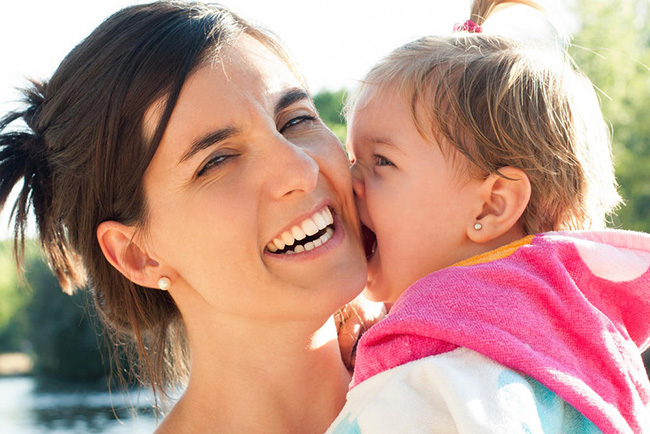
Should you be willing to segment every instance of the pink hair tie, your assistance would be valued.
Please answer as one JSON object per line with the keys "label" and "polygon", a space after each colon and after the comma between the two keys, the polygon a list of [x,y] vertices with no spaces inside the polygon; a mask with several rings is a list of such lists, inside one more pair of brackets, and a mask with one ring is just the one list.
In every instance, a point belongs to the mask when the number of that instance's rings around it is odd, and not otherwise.
{"label": "pink hair tie", "polygon": [[482,33],[482,27],[477,24],[471,20],[468,20],[463,23],[458,23],[454,25],[453,31],[456,32],[480,33]]}

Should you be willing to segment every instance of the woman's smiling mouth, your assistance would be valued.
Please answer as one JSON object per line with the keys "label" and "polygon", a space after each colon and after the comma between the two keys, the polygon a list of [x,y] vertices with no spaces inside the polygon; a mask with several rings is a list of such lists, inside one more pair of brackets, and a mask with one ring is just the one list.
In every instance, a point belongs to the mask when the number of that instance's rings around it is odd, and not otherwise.
{"label": "woman's smiling mouth", "polygon": [[290,254],[299,253],[312,250],[328,242],[332,237],[334,233],[334,220],[330,209],[326,206],[290,229],[281,233],[280,235],[267,244],[266,248],[269,252],[277,254]]}

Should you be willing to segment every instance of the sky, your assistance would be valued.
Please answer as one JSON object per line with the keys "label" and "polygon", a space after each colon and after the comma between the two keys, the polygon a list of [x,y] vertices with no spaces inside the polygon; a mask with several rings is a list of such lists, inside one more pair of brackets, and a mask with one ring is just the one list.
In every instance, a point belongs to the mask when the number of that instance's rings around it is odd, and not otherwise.
{"label": "sky", "polygon": [[[312,91],[352,89],[356,83],[375,62],[394,48],[416,37],[428,34],[450,34],[455,23],[469,19],[470,0],[401,0],[397,1],[367,0],[222,0],[220,3],[230,8],[244,17],[273,31],[283,41],[305,76]],[[42,79],[49,77],[66,54],[108,16],[123,7],[144,2],[121,0],[0,0],[0,115],[14,108],[19,95],[15,88],[24,86],[28,77]],[[503,11],[487,22],[484,31],[513,36],[523,35],[538,38],[549,38],[549,24],[542,15],[525,7],[518,6]],[[575,24],[569,9],[572,2],[559,0],[539,0],[556,27],[570,32]],[[0,240],[8,237],[8,213],[6,208],[0,215]]]}

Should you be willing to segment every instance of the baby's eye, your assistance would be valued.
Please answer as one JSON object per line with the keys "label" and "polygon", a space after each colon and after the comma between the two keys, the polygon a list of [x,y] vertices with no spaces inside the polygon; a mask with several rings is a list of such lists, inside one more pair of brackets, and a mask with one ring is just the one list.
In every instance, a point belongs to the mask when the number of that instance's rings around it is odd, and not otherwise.
{"label": "baby's eye", "polygon": [[381,155],[377,154],[375,154],[375,165],[378,166],[395,166],[394,163],[385,157]]}

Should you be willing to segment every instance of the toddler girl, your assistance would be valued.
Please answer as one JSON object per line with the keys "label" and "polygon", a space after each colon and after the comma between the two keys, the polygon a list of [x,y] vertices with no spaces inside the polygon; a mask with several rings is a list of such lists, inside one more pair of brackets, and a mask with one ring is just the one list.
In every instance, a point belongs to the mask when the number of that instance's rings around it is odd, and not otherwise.
{"label": "toddler girl", "polygon": [[348,147],[354,162],[355,190],[362,222],[367,228],[369,274],[366,295],[378,301],[396,301],[386,319],[371,328],[359,342],[354,377],[347,404],[329,432],[642,432],[649,429],[650,386],[640,356],[650,337],[650,235],[604,229],[606,217],[619,203],[607,129],[591,83],[562,55],[527,46],[506,38],[482,34],[480,26],[501,1],[475,1],[471,18],[451,37],[424,37],[396,49],[369,72],[349,110]]}

